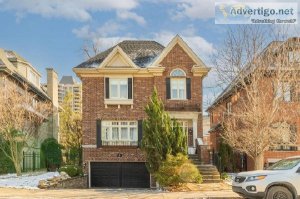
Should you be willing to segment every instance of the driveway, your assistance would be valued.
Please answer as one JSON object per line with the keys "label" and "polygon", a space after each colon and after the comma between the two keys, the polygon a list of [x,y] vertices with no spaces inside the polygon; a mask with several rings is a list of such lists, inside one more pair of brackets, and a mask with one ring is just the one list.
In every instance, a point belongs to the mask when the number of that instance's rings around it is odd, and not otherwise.
{"label": "driveway", "polygon": [[145,189],[134,190],[108,189],[109,190],[101,189],[75,189],[53,190],[39,190],[41,189],[33,190],[22,189],[8,188],[0,188],[0,199],[9,198],[20,199],[26,198],[30,199],[35,198],[46,199],[55,198],[82,198],[89,199],[87,198],[108,199],[132,199],[180,199],[184,199],[207,198],[211,199],[214,198],[239,198],[238,195],[229,190],[223,191],[184,192],[165,192],[153,190]]}

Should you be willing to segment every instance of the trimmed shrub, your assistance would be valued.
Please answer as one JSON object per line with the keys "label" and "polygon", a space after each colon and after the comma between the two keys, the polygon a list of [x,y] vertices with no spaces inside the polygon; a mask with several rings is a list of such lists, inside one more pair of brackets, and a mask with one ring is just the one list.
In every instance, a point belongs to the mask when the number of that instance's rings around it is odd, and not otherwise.
{"label": "trimmed shrub", "polygon": [[61,167],[59,170],[59,172],[66,172],[70,177],[81,176],[83,175],[83,172],[81,168],[77,166],[73,165],[68,165]]}
{"label": "trimmed shrub", "polygon": [[180,153],[175,156],[169,155],[168,154],[166,159],[162,164],[159,169],[155,174],[155,176],[157,180],[161,186],[166,187],[179,186],[186,183],[201,183],[202,181],[202,177],[199,172],[196,166],[189,161],[186,155]]}
{"label": "trimmed shrub", "polygon": [[225,172],[221,173],[221,177],[220,175],[221,179],[225,180],[230,178],[228,174]]}
{"label": "trimmed shrub", "polygon": [[42,165],[45,165],[47,169],[50,170],[55,170],[60,167],[62,160],[62,156],[61,147],[58,143],[56,139],[52,138],[49,138],[45,140],[44,141],[41,146],[42,161],[44,161],[45,161],[45,164],[42,162],[41,166]]}

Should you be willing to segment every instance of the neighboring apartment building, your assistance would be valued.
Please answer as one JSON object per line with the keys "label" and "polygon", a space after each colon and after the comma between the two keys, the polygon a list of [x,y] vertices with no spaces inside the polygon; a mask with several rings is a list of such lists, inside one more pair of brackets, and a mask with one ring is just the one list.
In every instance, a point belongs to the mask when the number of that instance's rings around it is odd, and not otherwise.
{"label": "neighboring apartment building", "polygon": [[[39,131],[39,137],[33,138],[30,142],[34,143],[32,147],[24,149],[24,154],[31,154],[31,157],[29,159],[23,158],[23,170],[28,169],[35,168],[39,168],[40,164],[40,159],[39,152],[40,144],[47,138],[51,137],[58,138],[58,111],[57,113],[58,101],[57,93],[58,85],[57,74],[53,69],[49,68],[47,70],[47,82],[49,89],[47,93],[43,91],[40,84],[41,74],[27,61],[15,52],[8,50],[0,49],[0,89],[5,89],[5,85],[13,84],[17,85],[21,89],[23,89],[24,84],[28,86],[28,91],[32,93],[34,97],[32,99],[33,107],[36,101],[41,101],[52,102],[53,106],[53,113],[49,120],[40,127]],[[35,165],[33,165],[33,161],[32,152],[35,152]]]}
{"label": "neighboring apartment building", "polygon": [[[209,131],[210,135],[210,150],[214,157],[214,161],[218,159],[218,154],[222,140],[221,133],[222,135],[223,129],[222,124],[223,120],[235,110],[240,99],[243,98],[243,92],[235,90],[235,81],[233,81],[217,98],[208,109],[210,116],[210,127],[211,127]],[[294,121],[291,121],[291,128],[297,133],[298,137],[295,145],[293,146],[282,145],[265,152],[264,155],[264,160],[265,166],[269,166],[281,159],[292,156],[300,155],[300,147],[298,147],[300,143],[300,118],[298,118]],[[273,86],[271,81],[266,76],[263,82],[265,88],[272,88],[264,92],[270,92],[272,96],[277,97],[279,92],[283,97],[278,99],[282,100],[283,105],[291,105],[293,109],[300,109],[300,84],[295,87],[286,87],[289,89],[276,88]],[[292,46],[298,46],[297,51],[293,52],[293,56],[289,53],[285,54],[285,59],[287,59],[295,64],[299,65],[299,73],[300,71],[300,38],[291,38],[283,42],[275,41],[277,42],[272,42],[267,46],[266,50],[271,49],[275,54],[281,52],[280,50],[287,47],[287,45],[296,44]],[[253,170],[254,166],[253,160],[246,155],[242,153],[236,153],[236,161],[235,165],[237,169],[241,171],[248,170]],[[288,106],[281,106],[286,107]],[[217,162],[214,163],[218,164]]]}
{"label": "neighboring apartment building", "polygon": [[90,187],[150,187],[150,176],[145,166],[145,157],[140,148],[142,136],[142,122],[146,115],[144,108],[149,102],[150,96],[156,86],[159,96],[162,100],[166,109],[172,117],[177,118],[187,134],[188,152],[195,153],[196,145],[196,139],[203,137],[202,124],[202,80],[207,74],[209,70],[201,60],[180,37],[176,36],[166,47],[154,41],[123,41],[72,69],[82,81],[83,151],[83,161],[88,174]]}
{"label": "neighboring apartment building", "polygon": [[[61,106],[65,97],[68,92],[71,93],[73,98],[72,99],[71,107],[73,111],[81,113],[82,94],[81,83],[76,82],[76,80],[71,76],[63,76],[60,81],[58,85],[58,102],[60,106]],[[47,84],[43,84],[43,86],[42,86],[44,90],[47,90]]]}
{"label": "neighboring apartment building", "polygon": [[77,83],[75,79],[71,76],[63,76],[59,83],[58,94],[58,98],[60,106],[61,105],[67,92],[69,92],[71,93],[73,97],[72,104],[72,110],[76,112],[81,112],[81,104],[82,96],[81,83]]}

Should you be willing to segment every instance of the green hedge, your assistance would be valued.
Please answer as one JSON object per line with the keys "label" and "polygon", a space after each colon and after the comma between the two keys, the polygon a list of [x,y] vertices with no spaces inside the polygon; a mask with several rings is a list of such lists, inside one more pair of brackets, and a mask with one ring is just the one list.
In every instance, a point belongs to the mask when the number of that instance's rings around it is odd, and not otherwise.
{"label": "green hedge", "polygon": [[179,153],[175,156],[169,155],[167,155],[167,159],[163,162],[159,169],[155,174],[155,176],[157,180],[161,186],[166,187],[179,186],[186,183],[201,183],[202,181],[202,176],[201,176],[197,167],[188,160],[187,156]]}
{"label": "green hedge", "polygon": [[0,150],[0,174],[15,173],[15,170],[13,162]]}
{"label": "green hedge", "polygon": [[71,177],[79,176],[83,176],[83,172],[81,168],[77,166],[73,165],[68,165],[61,167],[59,170],[59,172],[65,172]]}
{"label": "green hedge", "polygon": [[49,138],[45,140],[44,141],[41,146],[41,160],[45,162],[41,162],[41,165],[45,165],[48,170],[55,170],[55,169],[60,167],[62,160],[61,144],[60,146],[55,138]]}

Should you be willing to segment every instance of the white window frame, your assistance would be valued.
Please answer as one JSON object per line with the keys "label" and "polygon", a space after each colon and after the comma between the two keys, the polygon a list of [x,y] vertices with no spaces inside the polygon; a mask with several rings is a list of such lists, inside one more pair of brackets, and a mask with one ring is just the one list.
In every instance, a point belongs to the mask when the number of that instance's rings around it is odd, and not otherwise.
{"label": "white window frame", "polygon": [[289,51],[288,55],[289,57],[289,62],[292,63],[299,63],[300,61],[300,51]]}
{"label": "white window frame", "polygon": [[[110,94],[109,99],[116,100],[128,100],[128,78],[110,78],[109,81],[109,92]],[[120,82],[125,80],[127,82],[126,87],[126,89],[127,97],[123,98],[120,97],[121,91],[121,86]],[[111,85],[112,80],[114,81],[118,81],[117,88],[117,97],[112,97],[111,95],[112,91],[111,93],[112,90],[111,87],[112,83]]]}
{"label": "white window frame", "polygon": [[[186,92],[186,74],[182,69],[178,68],[177,68],[173,70],[172,70],[170,74],[170,96],[171,94],[170,99],[173,100],[185,100],[187,99]],[[180,79],[182,82],[182,80],[184,81],[184,85],[183,90],[184,88],[183,96],[181,97],[179,97],[179,91],[180,91],[179,87],[179,83]],[[176,91],[177,94],[176,97],[173,97],[173,90],[172,86],[174,83],[175,81],[177,86]],[[173,73],[176,73],[176,71],[180,71],[183,75],[178,75]]]}
{"label": "white window frame", "polygon": [[226,108],[227,114],[230,114],[232,111],[232,102],[227,102],[226,104]]}
{"label": "white window frame", "polygon": [[[170,82],[171,86],[170,84],[171,94],[171,99],[176,100],[186,100],[186,79],[184,78],[171,78]],[[179,91],[182,89],[179,89],[179,81],[183,81],[182,80],[184,81],[183,92],[183,94],[182,99],[179,95]],[[173,92],[174,94],[172,86],[175,81],[177,86],[176,91],[176,97],[173,97]]]}
{"label": "white window frame", "polygon": [[291,102],[292,100],[292,86],[287,82],[280,82],[278,85],[277,89],[276,90],[276,98],[286,102]]}
{"label": "white window frame", "polygon": [[[172,70],[170,74],[171,77],[186,77],[186,73],[181,69],[177,68],[173,70]],[[177,71],[181,71],[180,72],[184,74],[182,75],[173,74]]]}
{"label": "white window frame", "polygon": [[[121,145],[128,146],[137,146],[138,144],[138,122],[136,121],[102,121],[101,139],[104,146],[123,146]],[[122,135],[121,130],[123,128],[127,128],[127,139],[122,139]],[[113,128],[117,128],[118,130],[118,137],[117,139],[113,139],[113,135],[112,130]],[[135,129],[135,134],[133,137],[133,139],[131,139],[130,132],[131,129]],[[108,129],[108,132],[105,131]]]}

